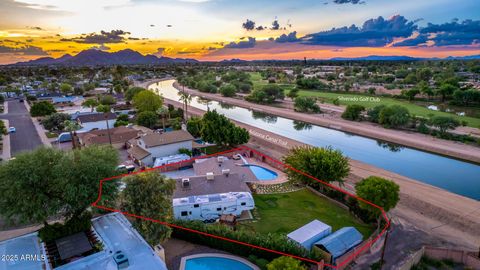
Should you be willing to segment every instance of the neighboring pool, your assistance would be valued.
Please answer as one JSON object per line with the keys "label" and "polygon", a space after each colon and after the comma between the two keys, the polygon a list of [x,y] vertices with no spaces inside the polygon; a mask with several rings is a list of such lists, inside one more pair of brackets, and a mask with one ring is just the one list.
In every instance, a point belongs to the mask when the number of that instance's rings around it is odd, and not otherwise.
{"label": "neighboring pool", "polygon": [[243,166],[248,166],[257,178],[258,180],[263,181],[275,180],[278,176],[275,172],[263,167],[257,165],[247,164]]}
{"label": "neighboring pool", "polygon": [[229,255],[217,254],[198,254],[182,258],[180,269],[183,270],[258,270],[258,267],[247,261],[241,258]]}

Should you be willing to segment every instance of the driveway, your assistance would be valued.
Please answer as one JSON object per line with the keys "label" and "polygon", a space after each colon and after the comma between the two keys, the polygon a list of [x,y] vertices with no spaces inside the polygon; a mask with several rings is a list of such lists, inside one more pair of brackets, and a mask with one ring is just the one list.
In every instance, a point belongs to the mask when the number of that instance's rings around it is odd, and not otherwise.
{"label": "driveway", "polygon": [[10,142],[11,156],[13,157],[19,153],[23,151],[29,151],[33,150],[42,145],[42,143],[33,123],[28,111],[26,110],[25,105],[17,100],[8,101],[8,113],[6,114],[0,115],[0,118],[9,120],[10,126],[16,127],[16,133],[10,133]]}

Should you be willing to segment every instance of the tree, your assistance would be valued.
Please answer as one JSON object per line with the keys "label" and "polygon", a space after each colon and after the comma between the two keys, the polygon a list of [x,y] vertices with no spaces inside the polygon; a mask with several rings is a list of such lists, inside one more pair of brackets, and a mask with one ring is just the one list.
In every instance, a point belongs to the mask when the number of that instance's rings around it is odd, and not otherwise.
{"label": "tree", "polygon": [[[375,176],[371,176],[362,180],[355,185],[356,195],[374,204],[383,208],[385,212],[387,212],[395,207],[399,200],[399,186],[395,182],[388,180]],[[378,216],[380,213],[379,209],[361,201],[359,203],[360,207],[367,210],[371,212],[372,216]]]}
{"label": "tree", "polygon": [[320,107],[317,105],[316,100],[314,97],[309,97],[304,96],[300,97],[296,97],[294,100],[294,107],[296,111],[305,112],[321,113]]}
{"label": "tree", "polygon": [[284,97],[284,93],[283,89],[279,86],[275,84],[268,84],[270,85],[265,85],[263,88],[254,90],[250,95],[246,96],[246,100],[251,102],[267,104],[273,103],[276,99],[283,99]]}
{"label": "tree", "polygon": [[101,112],[106,113],[111,112],[111,107],[109,105],[105,105],[101,104],[97,106],[96,109],[97,112]]}
{"label": "tree", "polygon": [[165,129],[165,119],[169,113],[168,109],[166,107],[162,106],[155,112],[161,117],[162,121],[162,127],[164,131]]}
{"label": "tree", "polygon": [[291,89],[287,95],[287,96],[293,100],[294,99],[297,97],[298,97],[299,91],[300,90],[296,87],[292,89]]}
{"label": "tree", "polygon": [[307,268],[302,265],[300,261],[288,256],[284,256],[276,258],[269,263],[267,265],[267,270],[306,270]]}
{"label": "tree", "polygon": [[135,95],[142,91],[146,91],[146,89],[141,87],[130,87],[125,93],[125,98],[127,101],[131,101]]}
{"label": "tree", "polygon": [[180,101],[182,101],[184,105],[185,116],[184,117],[185,121],[189,120],[188,119],[188,106],[190,102],[191,102],[193,97],[191,95],[184,91],[177,92],[180,97]]}
{"label": "tree", "polygon": [[139,113],[137,117],[137,124],[150,128],[152,128],[156,125],[158,117],[154,112],[150,111],[146,111]]}
{"label": "tree", "polygon": [[380,112],[379,117],[379,124],[383,125],[385,127],[390,128],[394,128],[403,126],[407,124],[410,120],[410,115],[408,109],[402,106],[398,105],[393,105],[391,106],[387,106],[383,108]]}
{"label": "tree", "polygon": [[201,136],[202,124],[202,118],[197,117],[193,117],[189,119],[187,123],[187,130],[191,135],[195,137],[199,137]]}
{"label": "tree", "polygon": [[133,97],[133,103],[136,109],[140,112],[147,112],[145,111],[155,112],[162,106],[163,102],[162,97],[156,94],[151,91],[142,91],[138,93]]}
{"label": "tree", "polygon": [[376,123],[380,122],[379,121],[380,116],[380,112],[384,107],[385,109],[386,105],[378,105],[374,107],[369,109],[367,112],[368,118],[369,116],[369,121]]}
{"label": "tree", "polygon": [[98,106],[98,103],[96,99],[92,98],[88,99],[85,99],[87,100],[83,101],[82,105],[83,107],[87,107],[91,108],[91,112],[93,112],[95,107]]}
{"label": "tree", "polygon": [[349,106],[348,104],[345,110],[342,114],[341,117],[344,119],[355,121],[360,121],[362,116],[361,114],[365,109],[365,107],[361,105],[357,104],[350,104]]}
{"label": "tree", "polygon": [[235,86],[231,84],[226,84],[221,87],[220,87],[219,91],[222,96],[227,97],[231,97],[235,96],[237,90]]}
{"label": "tree", "polygon": [[49,115],[42,120],[41,122],[45,129],[49,130],[50,131],[63,131],[64,129],[64,122],[71,119],[70,115],[63,113],[54,113],[50,115]]}
{"label": "tree", "polygon": [[70,136],[72,140],[72,148],[75,149],[77,148],[77,142],[75,137],[74,134],[75,131],[81,128],[81,127],[77,122],[69,120],[65,120],[63,124],[64,128],[64,130],[70,133]]}
{"label": "tree", "polygon": [[429,85],[426,81],[422,81],[418,83],[417,83],[416,87],[420,92],[421,93],[428,96],[429,97],[433,96],[434,94],[433,90],[432,90]]}
{"label": "tree", "polygon": [[[175,186],[175,181],[167,178],[157,172],[151,171],[129,176],[124,178],[126,186],[122,193],[124,202],[123,207],[127,212],[151,218],[157,220],[167,222],[171,221],[173,217],[172,202],[172,197]],[[134,219],[133,224],[146,240],[149,244],[154,245],[159,243],[170,237],[171,229],[167,226],[152,222],[148,220],[138,219]]]}
{"label": "tree", "polygon": [[69,84],[65,83],[62,83],[60,86],[60,91],[64,94],[69,94],[73,92],[73,87]]}
{"label": "tree", "polygon": [[437,127],[442,135],[446,135],[447,130],[452,129],[454,129],[460,125],[460,122],[452,117],[448,116],[435,116],[430,119],[429,124],[432,126]]}
{"label": "tree", "polygon": [[36,103],[35,103],[31,106],[30,111],[31,116],[36,117],[40,116],[44,116],[52,114],[56,112],[54,105],[47,101],[41,101]]}
{"label": "tree", "polygon": [[[287,164],[291,167],[306,173],[323,181],[329,182],[336,181],[343,184],[343,179],[348,175],[350,171],[348,159],[342,155],[341,151],[332,149],[331,147],[323,148],[307,146],[300,147],[296,147],[290,150],[283,160]],[[320,186],[318,182],[301,174],[294,170],[288,169],[287,174],[291,181]]]}
{"label": "tree", "polygon": [[108,106],[116,104],[116,99],[111,95],[104,95],[99,98],[99,100],[100,104],[105,105],[110,105]]}
{"label": "tree", "polygon": [[[118,153],[114,148],[103,146],[93,146],[79,150],[75,150],[66,152],[55,148],[39,148],[33,151],[21,153],[14,159],[0,165],[0,214],[9,220],[17,220],[21,222],[44,223],[52,216],[62,216],[69,219],[79,216],[97,199],[99,180],[108,177],[115,175],[118,162]],[[102,199],[112,201],[116,196],[118,189],[117,184],[104,182],[102,189]]]}
{"label": "tree", "polygon": [[448,95],[451,95],[459,88],[449,83],[443,83],[439,88],[438,90],[437,88],[437,93],[441,95],[442,99],[442,101],[443,103]]}
{"label": "tree", "polygon": [[420,92],[421,91],[416,88],[414,88],[407,90],[403,91],[403,94],[411,101],[413,101],[416,95],[418,95]]}
{"label": "tree", "polygon": [[226,146],[233,146],[243,144],[249,141],[249,134],[247,130],[243,128],[235,126],[228,118],[223,115],[217,113],[215,109],[212,111],[207,111],[204,115],[202,119],[202,123],[201,136],[204,141],[215,143],[219,145]]}

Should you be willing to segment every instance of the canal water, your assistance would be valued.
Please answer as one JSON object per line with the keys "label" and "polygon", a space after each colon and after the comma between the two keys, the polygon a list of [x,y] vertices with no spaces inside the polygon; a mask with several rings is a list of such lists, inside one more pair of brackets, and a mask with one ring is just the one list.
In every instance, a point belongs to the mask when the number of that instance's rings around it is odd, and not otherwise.
{"label": "canal water", "polygon": [[[315,146],[323,147],[330,146],[341,151],[349,157],[417,180],[473,199],[480,200],[480,166],[478,165],[414,149],[380,141],[344,132],[272,115],[257,112],[247,109],[195,97],[189,105],[205,110],[215,110],[234,120],[267,130],[273,133]],[[168,99],[179,100],[178,91],[173,86],[174,80],[168,80],[151,85],[150,88]]]}

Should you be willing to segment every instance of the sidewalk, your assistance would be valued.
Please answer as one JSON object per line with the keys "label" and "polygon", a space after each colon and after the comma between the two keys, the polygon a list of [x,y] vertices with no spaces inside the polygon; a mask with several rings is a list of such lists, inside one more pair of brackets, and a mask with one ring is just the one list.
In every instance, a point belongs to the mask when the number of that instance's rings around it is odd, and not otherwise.
{"label": "sidewalk", "polygon": [[[33,123],[42,143],[47,146],[51,146],[51,142],[47,137],[45,133],[47,132],[40,123],[35,117],[31,117]],[[24,104],[28,112],[30,111],[30,106],[26,100],[23,104]]]}
{"label": "sidewalk", "polygon": [[[4,161],[8,160],[11,158],[10,141],[10,135],[8,134],[6,135],[2,135],[3,141],[3,146],[1,155],[1,159]],[[6,129],[8,130],[9,126],[9,121],[5,119],[2,119],[2,120],[5,124]]]}

